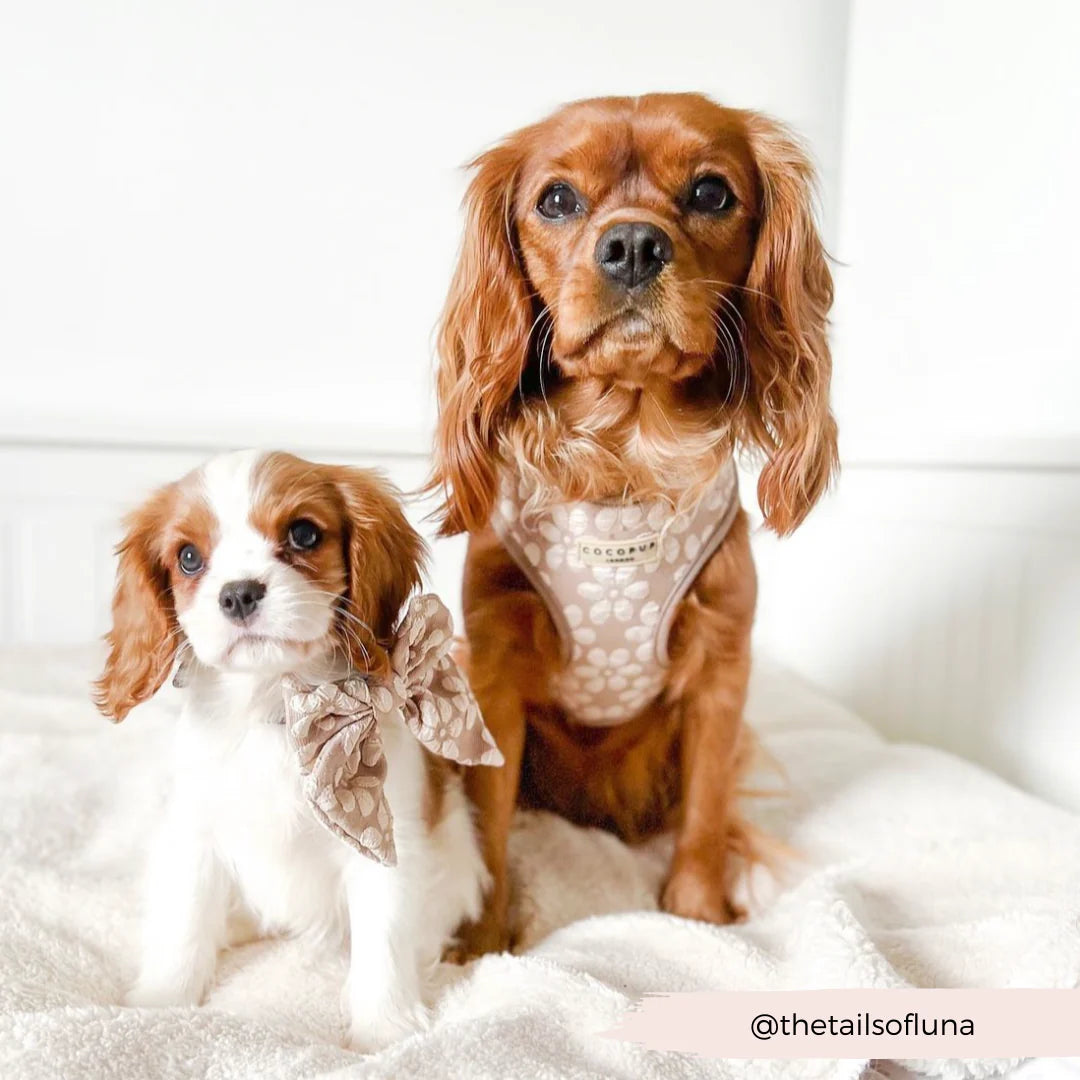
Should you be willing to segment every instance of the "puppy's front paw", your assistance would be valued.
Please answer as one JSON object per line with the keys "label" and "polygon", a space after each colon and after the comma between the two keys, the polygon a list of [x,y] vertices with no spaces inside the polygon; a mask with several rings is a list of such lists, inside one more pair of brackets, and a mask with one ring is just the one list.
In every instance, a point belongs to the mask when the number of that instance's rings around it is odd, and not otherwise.
{"label": "puppy's front paw", "polygon": [[202,988],[195,985],[192,980],[170,979],[159,979],[140,977],[124,997],[123,1004],[129,1007],[161,1008],[173,1006],[198,1005],[203,997]]}
{"label": "puppy's front paw", "polygon": [[374,1012],[353,1010],[347,1034],[347,1044],[349,1048],[362,1053],[375,1053],[404,1038],[426,1029],[430,1023],[430,1014],[423,1005],[417,1004],[411,1008],[402,1010],[379,1010]]}
{"label": "puppy's front paw", "polygon": [[661,895],[661,906],[664,911],[683,917],[722,925],[743,920],[746,916],[745,909],[735,904],[730,897],[722,876],[707,868],[703,868],[691,863],[674,867]]}

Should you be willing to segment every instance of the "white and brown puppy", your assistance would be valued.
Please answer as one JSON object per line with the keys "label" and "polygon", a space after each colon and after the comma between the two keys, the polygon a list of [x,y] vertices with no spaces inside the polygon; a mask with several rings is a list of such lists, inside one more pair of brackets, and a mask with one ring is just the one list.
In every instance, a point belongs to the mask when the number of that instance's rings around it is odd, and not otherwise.
{"label": "white and brown puppy", "polygon": [[444,760],[431,754],[398,723],[380,724],[386,764],[385,793],[391,807],[398,864],[390,867],[363,856],[319,824],[302,790],[299,766],[280,722],[283,675],[316,685],[357,671],[383,675],[390,667],[389,645],[400,610],[419,581],[425,548],[388,485],[367,471],[313,464],[285,454],[245,451],[220,457],[157,492],[132,515],[121,546],[107,664],[96,688],[100,710],[117,721],[159,689],[180,655],[183,659],[184,704],[176,732],[174,791],[149,864],[141,970],[127,1000],[134,1005],[200,1003],[212,981],[217,951],[227,942],[229,913],[240,911],[265,933],[333,935],[352,938],[347,999],[351,1045],[373,1049],[424,1024],[425,977],[462,921],[478,916],[487,879],[460,781]]}

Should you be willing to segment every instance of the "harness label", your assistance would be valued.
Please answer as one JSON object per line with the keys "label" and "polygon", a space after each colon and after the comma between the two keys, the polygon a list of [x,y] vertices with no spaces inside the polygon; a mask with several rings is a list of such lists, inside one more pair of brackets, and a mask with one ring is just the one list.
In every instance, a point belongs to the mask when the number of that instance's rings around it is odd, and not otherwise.
{"label": "harness label", "polygon": [[660,561],[659,535],[654,533],[632,539],[616,541],[584,537],[578,540],[578,556],[583,565],[592,566],[640,565]]}

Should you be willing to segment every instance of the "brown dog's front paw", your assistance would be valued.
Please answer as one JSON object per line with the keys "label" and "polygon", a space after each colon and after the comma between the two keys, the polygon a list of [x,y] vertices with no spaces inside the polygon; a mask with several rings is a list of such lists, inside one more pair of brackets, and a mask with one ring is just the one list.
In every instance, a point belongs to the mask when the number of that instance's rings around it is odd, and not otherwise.
{"label": "brown dog's front paw", "polygon": [[683,917],[722,925],[743,920],[748,913],[730,899],[722,876],[693,864],[674,868],[662,891],[661,906],[664,911]]}
{"label": "brown dog's front paw", "polygon": [[505,921],[485,914],[478,921],[462,926],[456,941],[445,950],[443,956],[444,961],[457,964],[464,964],[488,953],[509,951],[511,947],[511,937]]}

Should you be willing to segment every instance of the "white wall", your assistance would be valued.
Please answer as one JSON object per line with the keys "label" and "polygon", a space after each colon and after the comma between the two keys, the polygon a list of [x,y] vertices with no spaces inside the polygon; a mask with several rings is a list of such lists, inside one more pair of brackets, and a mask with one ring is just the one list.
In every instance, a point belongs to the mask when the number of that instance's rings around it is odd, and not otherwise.
{"label": "white wall", "polygon": [[1080,223],[1075,188],[1080,169],[1080,3],[1034,0],[1020,8],[1003,0],[915,0],[902,4],[852,0],[839,197],[834,396],[845,472],[836,491],[792,540],[778,543],[762,536],[755,551],[762,583],[758,635],[761,645],[836,695],[890,736],[932,742],[991,766],[1019,784],[1080,808],[1080,454],[1080,268]]}
{"label": "white wall", "polygon": [[857,0],[852,4],[838,255],[846,263],[836,315],[837,341],[836,400],[847,449],[857,457],[874,455],[903,460],[1033,461],[1080,464],[1080,321],[1075,317],[1080,288],[1080,216],[1076,190],[1080,164],[1080,5],[1071,0],[1032,0],[1021,7],[998,0],[911,0],[902,4]]}
{"label": "white wall", "polygon": [[8,430],[244,442],[333,428],[338,443],[426,448],[430,417],[431,336],[459,238],[460,165],[495,138],[571,98],[657,89],[702,89],[730,103],[772,110],[803,129],[822,158],[830,210],[838,166],[847,0],[778,0],[690,5],[673,18],[658,18],[653,0],[590,0],[545,6],[478,0],[384,4],[322,0],[153,0],[144,4],[119,0],[9,0],[0,4],[0,354],[19,374],[0,404],[0,423]]}

